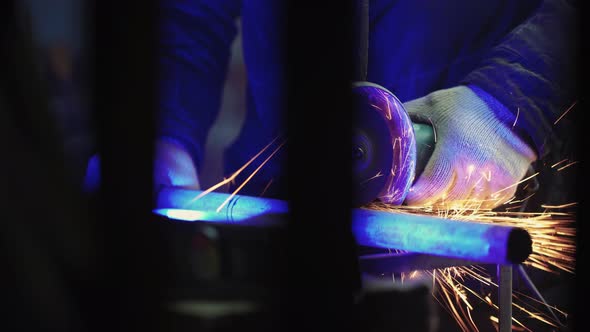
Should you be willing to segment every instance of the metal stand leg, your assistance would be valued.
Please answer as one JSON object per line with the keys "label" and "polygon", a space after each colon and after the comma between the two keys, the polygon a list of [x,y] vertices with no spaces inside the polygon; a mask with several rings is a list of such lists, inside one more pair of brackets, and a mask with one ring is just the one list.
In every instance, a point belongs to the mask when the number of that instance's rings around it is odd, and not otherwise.
{"label": "metal stand leg", "polygon": [[497,271],[499,291],[499,332],[510,332],[512,324],[512,272],[513,270],[512,265],[497,265]]}

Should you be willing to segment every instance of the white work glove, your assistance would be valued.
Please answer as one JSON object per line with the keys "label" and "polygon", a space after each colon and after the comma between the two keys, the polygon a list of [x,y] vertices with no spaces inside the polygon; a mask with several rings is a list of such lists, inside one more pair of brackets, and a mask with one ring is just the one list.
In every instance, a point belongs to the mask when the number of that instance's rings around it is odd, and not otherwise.
{"label": "white work glove", "polygon": [[[404,106],[413,119],[425,119],[432,124],[435,131],[436,141],[433,153],[421,175],[415,181],[406,198],[406,204],[413,206],[438,206],[451,209],[480,204],[478,208],[494,208],[508,201],[514,194],[517,188],[517,183],[523,179],[530,165],[537,157],[533,150],[511,130],[511,126],[506,124],[506,109],[489,95],[483,100],[468,86],[458,86],[453,88],[436,91],[424,97],[407,102]],[[504,123],[499,119],[504,116]],[[497,109],[502,108],[503,113]]]}
{"label": "white work glove", "polygon": [[200,189],[200,184],[196,168],[190,154],[179,144],[172,140],[158,139],[155,144],[154,177],[153,181],[155,186],[173,186],[194,189]]}

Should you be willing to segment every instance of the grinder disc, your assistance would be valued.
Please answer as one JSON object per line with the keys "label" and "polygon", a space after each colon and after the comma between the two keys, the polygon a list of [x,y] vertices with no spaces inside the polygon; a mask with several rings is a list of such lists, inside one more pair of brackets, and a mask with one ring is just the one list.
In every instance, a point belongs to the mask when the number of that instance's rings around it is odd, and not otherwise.
{"label": "grinder disc", "polygon": [[416,153],[416,144],[412,123],[402,104],[393,94],[383,87],[369,82],[358,82],[353,84],[353,95],[356,113],[353,137],[353,179],[355,187],[355,198],[353,202],[353,206],[361,206],[377,199],[389,204],[400,205],[404,200],[415,175]]}

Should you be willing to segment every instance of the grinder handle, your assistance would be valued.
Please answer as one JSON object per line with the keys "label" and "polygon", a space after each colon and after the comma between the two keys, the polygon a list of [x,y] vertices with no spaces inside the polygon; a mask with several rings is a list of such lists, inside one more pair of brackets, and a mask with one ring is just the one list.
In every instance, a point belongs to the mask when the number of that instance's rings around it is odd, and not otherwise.
{"label": "grinder handle", "polygon": [[415,179],[417,179],[423,171],[431,156],[435,146],[435,136],[433,127],[429,124],[421,123],[412,123],[413,127],[415,136],[416,144],[416,160]]}

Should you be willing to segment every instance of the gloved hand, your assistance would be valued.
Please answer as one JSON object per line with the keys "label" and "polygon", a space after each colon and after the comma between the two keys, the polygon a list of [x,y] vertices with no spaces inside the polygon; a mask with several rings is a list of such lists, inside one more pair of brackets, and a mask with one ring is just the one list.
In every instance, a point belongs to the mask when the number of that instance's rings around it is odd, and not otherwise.
{"label": "gloved hand", "polygon": [[[171,140],[159,139],[155,145],[155,150],[153,175],[154,187],[156,188],[163,185],[168,186],[175,186],[199,190],[200,186],[196,168],[191,157],[187,151],[180,145]],[[93,192],[99,189],[100,183],[100,157],[96,154],[90,160],[87,167],[84,183],[84,190],[87,192]]]}
{"label": "gloved hand", "polygon": [[179,144],[171,140],[160,139],[156,143],[155,147],[154,170],[154,177],[153,181],[155,186],[172,186],[188,188],[198,190],[200,187],[197,171],[192,158],[188,152]]}
{"label": "gloved hand", "polygon": [[436,141],[433,153],[423,172],[415,181],[407,195],[406,200],[407,205],[429,205],[452,208],[481,203],[480,208],[494,208],[504,203],[512,197],[516,191],[518,182],[523,179],[530,165],[537,157],[534,151],[512,131],[510,125],[506,124],[512,115],[502,104],[476,87],[458,86],[453,88],[436,91],[424,97],[407,102],[404,106],[413,120],[432,124],[435,131]]}

